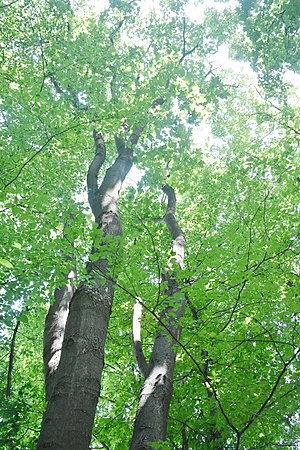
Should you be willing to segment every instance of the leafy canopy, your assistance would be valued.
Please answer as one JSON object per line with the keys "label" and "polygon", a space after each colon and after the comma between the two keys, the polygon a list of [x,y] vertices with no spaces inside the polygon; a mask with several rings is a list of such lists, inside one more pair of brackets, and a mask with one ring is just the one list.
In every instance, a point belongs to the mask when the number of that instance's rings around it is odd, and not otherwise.
{"label": "leafy canopy", "polygon": [[[135,168],[140,180],[130,179],[119,203],[123,222],[123,253],[117,268],[119,275],[106,352],[106,362],[100,401],[94,428],[92,447],[116,449],[128,448],[137,399],[142,381],[133,359],[131,347],[131,321],[134,295],[142,298],[147,307],[142,320],[143,346],[149,356],[157,324],[151,312],[159,313],[162,300],[161,272],[169,257],[169,235],[158,220],[166,209],[159,189],[166,180],[175,188],[178,200],[177,216],[188,242],[186,262],[180,281],[188,302],[177,359],[174,392],[169,421],[169,439],[164,448],[180,448],[183,424],[186,430],[190,448],[212,448],[212,433],[223,447],[233,448],[239,438],[243,448],[273,448],[277,445],[296,445],[299,434],[299,400],[299,229],[299,88],[299,7],[294,0],[240,1],[238,6],[230,8],[230,2],[214,3],[209,8],[201,1],[188,16],[185,1],[167,0],[146,11],[139,2],[112,1],[98,17],[85,2],[19,0],[1,5],[1,170],[1,226],[2,230],[0,328],[1,348],[1,419],[0,447],[34,449],[43,409],[42,339],[44,318],[55,288],[64,282],[64,275],[76,260],[80,280],[85,278],[85,265],[96,232],[86,200],[85,181],[87,167],[93,155],[92,129],[101,129],[108,147],[108,166],[114,158],[114,133],[125,134],[139,123],[145,127],[135,155]],[[22,321],[16,338],[11,399],[4,397],[12,332],[18,320]],[[148,112],[152,101],[162,96],[166,100],[153,115]],[[206,370],[210,385],[201,373]],[[224,51],[234,59],[224,59]]]}

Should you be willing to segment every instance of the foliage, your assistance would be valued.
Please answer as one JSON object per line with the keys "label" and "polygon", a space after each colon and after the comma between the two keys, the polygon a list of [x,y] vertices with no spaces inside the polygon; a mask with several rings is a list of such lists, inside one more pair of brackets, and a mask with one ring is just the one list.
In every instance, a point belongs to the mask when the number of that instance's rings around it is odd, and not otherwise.
{"label": "foliage", "polygon": [[299,72],[299,46],[300,8],[298,2],[291,0],[285,0],[273,1],[267,0],[261,1],[251,0],[243,1],[239,0],[240,6],[239,14],[246,36],[246,45],[242,44],[247,50],[248,55],[259,74],[266,90],[279,93],[281,89],[282,76],[288,70],[293,70]]}
{"label": "foliage", "polygon": [[[96,231],[86,202],[85,177],[93,152],[92,129],[100,128],[108,147],[108,165],[113,159],[113,133],[126,134],[128,128],[142,122],[144,131],[135,153],[135,171],[139,170],[139,180],[130,179],[119,203],[123,224],[123,252],[117,268],[118,278],[106,352],[106,364],[91,448],[128,449],[141,379],[132,354],[131,321],[134,298],[138,295],[145,305],[142,322],[143,344],[147,356],[150,352],[157,325],[153,312],[159,314],[162,298],[161,273],[169,257],[169,236],[159,220],[166,208],[159,188],[167,180],[177,193],[177,216],[188,242],[186,263],[179,280],[188,300],[178,352],[168,441],[163,448],[181,448],[183,427],[191,449],[213,447],[217,441],[222,448],[273,448],[280,444],[296,446],[299,433],[299,286],[299,233],[297,219],[299,212],[299,90],[284,79],[287,70],[298,81],[299,19],[297,2],[290,0],[271,2],[242,1],[236,10],[207,8],[200,2],[194,15],[185,15],[186,2],[171,0],[157,4],[153,12],[138,2],[113,2],[98,16],[82,2],[21,0],[3,3],[0,10],[2,20],[0,121],[1,133],[1,228],[2,232],[0,325],[1,355],[0,443],[2,448],[34,448],[44,408],[43,392],[42,347],[44,318],[55,288],[64,282],[63,274],[76,262],[80,280],[86,276],[85,266]],[[10,399],[4,399],[11,338],[17,319],[22,320],[16,342]],[[226,45],[237,61],[218,62]],[[148,112],[152,101],[162,96],[165,101],[154,114]]]}

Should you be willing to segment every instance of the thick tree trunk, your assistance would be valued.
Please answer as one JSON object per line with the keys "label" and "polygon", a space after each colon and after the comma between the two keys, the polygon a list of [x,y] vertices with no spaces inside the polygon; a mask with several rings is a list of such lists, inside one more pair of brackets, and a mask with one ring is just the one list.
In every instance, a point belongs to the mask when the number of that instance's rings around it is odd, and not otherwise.
{"label": "thick tree trunk", "polygon": [[[93,252],[99,252],[100,256],[98,260],[88,264],[89,280],[81,283],[72,297],[65,329],[63,342],[59,365],[48,391],[48,401],[37,449],[68,450],[85,450],[89,448],[94,419],[100,388],[100,380],[104,362],[104,350],[107,331],[114,293],[114,285],[111,275],[113,267],[112,260],[108,257],[101,257],[105,253],[114,257],[118,247],[117,238],[123,233],[117,205],[122,184],[132,164],[132,146],[136,143],[140,133],[136,131],[130,136],[128,146],[123,139],[116,137],[116,144],[119,155],[113,165],[107,170],[100,188],[98,188],[98,173],[105,159],[106,151],[102,135],[94,131],[94,137],[96,149],[95,156],[89,168],[87,180],[90,206],[101,231],[102,240],[98,246],[94,246]],[[116,245],[107,244],[106,236],[110,236],[116,240]]]}
{"label": "thick tree trunk", "polygon": [[64,286],[55,290],[54,295],[55,299],[55,303],[50,306],[45,322],[44,337],[44,362],[45,384],[46,400],[48,401],[54,386],[55,374],[59,364],[64,336],[65,328],[69,312],[69,305],[75,291],[75,286],[74,281],[72,284],[72,278],[75,278],[75,271],[71,271],[68,276],[68,283]]}
{"label": "thick tree trunk", "polygon": [[[169,406],[172,398],[173,390],[173,378],[176,354],[174,345],[180,337],[181,330],[180,319],[184,315],[185,299],[184,294],[180,292],[176,279],[176,274],[171,267],[165,271],[163,279],[166,283],[167,287],[164,293],[166,295],[165,306],[160,318],[162,322],[166,325],[167,330],[163,329],[157,332],[144,383],[141,392],[137,409],[132,440],[130,450],[151,450],[150,442],[155,442],[166,439],[167,433],[167,425]],[[175,215],[175,211],[176,201],[174,192],[172,188],[166,185],[162,188],[168,197],[168,204],[167,211],[164,218],[172,239],[172,248],[175,255],[175,262],[178,268],[182,267],[184,255],[185,237],[176,220]],[[141,352],[140,345],[137,351]]]}

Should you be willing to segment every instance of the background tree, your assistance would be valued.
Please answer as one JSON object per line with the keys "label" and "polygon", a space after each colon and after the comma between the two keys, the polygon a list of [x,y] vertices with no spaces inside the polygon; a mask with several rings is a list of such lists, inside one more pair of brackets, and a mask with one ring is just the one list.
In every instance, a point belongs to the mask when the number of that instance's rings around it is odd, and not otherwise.
{"label": "background tree", "polygon": [[[35,448],[44,408],[42,349],[44,319],[55,289],[65,284],[65,276],[76,263],[78,282],[87,280],[86,261],[97,232],[84,196],[86,174],[94,152],[92,129],[101,129],[107,146],[106,170],[114,161],[114,133],[124,139],[139,123],[144,127],[133,157],[134,167],[139,169],[139,180],[130,180],[118,203],[124,231],[121,243],[124,251],[115,268],[118,274],[106,350],[106,364],[102,379],[102,389],[95,420],[91,447],[116,449],[129,448],[139,391],[143,381],[136,367],[131,346],[132,312],[136,297],[144,304],[141,331],[145,356],[148,361],[164,299],[162,272],[169,258],[169,234],[157,220],[166,210],[159,191],[166,180],[177,194],[177,212],[188,243],[184,266],[177,281],[186,298],[186,315],[179,321],[183,331],[177,348],[173,394],[168,423],[168,440],[158,448],[242,448],[273,448],[278,445],[296,446],[299,433],[298,415],[299,393],[297,384],[299,336],[298,332],[299,234],[297,217],[299,198],[299,98],[296,51],[298,16],[294,2],[243,2],[241,8],[229,8],[226,2],[211,9],[201,3],[194,14],[184,2],[163,2],[148,12],[140,2],[114,2],[98,16],[81,3],[20,1],[1,4],[2,29],[1,110],[1,177],[3,189],[1,196],[3,253],[1,257],[1,310],[2,382],[0,443],[3,448]],[[147,113],[153,99],[163,97],[154,114]],[[11,371],[10,400],[5,399],[7,372]],[[239,62],[223,59],[228,50]],[[17,321],[20,321],[13,348],[11,344]],[[8,363],[13,352],[13,365]]]}

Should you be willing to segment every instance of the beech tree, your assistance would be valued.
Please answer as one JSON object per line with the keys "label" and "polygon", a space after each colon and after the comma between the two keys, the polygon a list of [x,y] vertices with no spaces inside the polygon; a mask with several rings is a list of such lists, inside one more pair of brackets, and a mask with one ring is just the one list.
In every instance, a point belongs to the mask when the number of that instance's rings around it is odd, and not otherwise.
{"label": "beech tree", "polygon": [[249,449],[296,448],[299,443],[299,134],[299,8],[292,0],[220,2],[173,0],[154,2],[152,6],[143,1],[110,1],[97,10],[92,1],[18,0],[0,4],[2,42],[1,47],[1,227],[2,231],[0,325],[1,357],[0,446],[4,449],[88,449]]}

